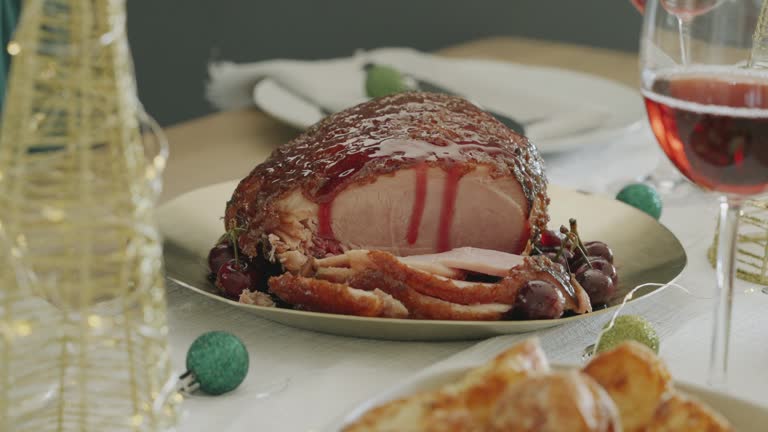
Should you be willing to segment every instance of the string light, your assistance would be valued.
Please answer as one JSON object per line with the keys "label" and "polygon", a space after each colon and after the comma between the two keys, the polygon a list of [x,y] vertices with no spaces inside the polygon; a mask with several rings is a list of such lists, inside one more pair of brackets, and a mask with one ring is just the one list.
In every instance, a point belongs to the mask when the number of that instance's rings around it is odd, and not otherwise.
{"label": "string light", "polygon": [[87,320],[89,326],[93,328],[100,328],[102,325],[102,320],[100,316],[96,315],[90,315]]}
{"label": "string light", "polygon": [[17,336],[21,337],[25,337],[30,335],[32,331],[32,327],[29,322],[25,321],[16,321],[13,326],[14,332]]}
{"label": "string light", "polygon": [[14,41],[12,41],[7,44],[7,51],[9,55],[14,56],[15,56],[21,53],[21,46],[18,42]]}

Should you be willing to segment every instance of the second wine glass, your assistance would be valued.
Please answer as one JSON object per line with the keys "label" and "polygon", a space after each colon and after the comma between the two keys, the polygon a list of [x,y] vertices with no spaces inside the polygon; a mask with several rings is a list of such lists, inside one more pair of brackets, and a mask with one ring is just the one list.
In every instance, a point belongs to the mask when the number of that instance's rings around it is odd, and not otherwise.
{"label": "second wine glass", "polygon": [[[679,23],[680,11],[671,0],[648,0],[646,7],[641,46],[642,90],[651,127],[660,146],[669,159],[686,178],[704,190],[717,193],[720,198],[720,225],[716,272],[716,300],[711,350],[710,383],[718,387],[725,387],[732,311],[735,243],[740,209],[744,199],[768,190],[768,70],[747,68],[760,5],[752,0],[729,0],[721,3],[709,1],[699,9],[694,20],[689,21],[687,45],[681,47]],[[687,1],[689,7],[698,2]]]}

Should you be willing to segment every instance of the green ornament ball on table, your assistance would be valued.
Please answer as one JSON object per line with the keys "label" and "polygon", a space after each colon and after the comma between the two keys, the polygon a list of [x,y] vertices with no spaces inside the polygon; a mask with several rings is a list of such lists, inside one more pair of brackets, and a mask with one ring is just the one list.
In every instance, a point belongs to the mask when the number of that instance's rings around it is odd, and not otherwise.
{"label": "green ornament ball on table", "polygon": [[372,65],[366,69],[366,76],[365,87],[367,95],[372,98],[376,98],[412,90],[408,85],[404,76],[396,69],[388,66],[380,65]]}
{"label": "green ornament ball on table", "polygon": [[616,318],[614,326],[604,332],[601,337],[595,349],[595,353],[611,350],[625,341],[632,340],[644,344],[658,354],[660,342],[658,334],[650,322],[641,316],[633,315],[623,315]]}
{"label": "green ornament ball on table", "polygon": [[662,199],[656,190],[651,186],[640,183],[626,185],[617,195],[616,199],[636,208],[648,214],[658,220],[661,215],[662,209]]}
{"label": "green ornament ball on table", "polygon": [[194,382],[198,385],[200,390],[211,395],[219,395],[233,390],[239,386],[246,377],[249,367],[249,356],[246,348],[240,339],[230,333],[219,331],[212,331],[198,337],[189,348],[186,358],[186,365],[188,372],[192,374]]}

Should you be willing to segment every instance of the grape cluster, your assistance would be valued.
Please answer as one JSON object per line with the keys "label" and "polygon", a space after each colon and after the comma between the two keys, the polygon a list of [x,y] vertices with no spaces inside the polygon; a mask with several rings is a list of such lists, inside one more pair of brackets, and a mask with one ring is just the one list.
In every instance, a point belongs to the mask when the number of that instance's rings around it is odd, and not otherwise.
{"label": "grape cluster", "polygon": [[[593,307],[599,307],[606,304],[615,296],[618,286],[618,274],[614,262],[614,255],[612,249],[603,241],[591,241],[584,243],[579,237],[575,220],[571,220],[571,229],[563,227],[558,231],[551,230],[543,231],[538,238],[535,246],[534,253],[540,253],[546,256],[572,274],[589,296]],[[553,310],[551,315],[557,312]]]}
{"label": "grape cluster", "polygon": [[259,289],[265,278],[263,266],[249,259],[243,254],[236,251],[230,235],[225,235],[220,240],[210,251],[208,257],[208,263],[211,274],[215,277],[215,285],[223,296],[237,301],[243,291],[254,291]]}

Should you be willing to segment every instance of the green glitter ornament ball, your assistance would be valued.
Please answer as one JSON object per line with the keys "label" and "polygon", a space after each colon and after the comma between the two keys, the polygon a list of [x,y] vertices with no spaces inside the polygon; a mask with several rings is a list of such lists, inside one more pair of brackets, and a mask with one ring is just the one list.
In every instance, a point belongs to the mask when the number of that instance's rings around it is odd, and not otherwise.
{"label": "green glitter ornament ball", "polygon": [[376,98],[407,91],[412,90],[408,85],[404,76],[396,69],[388,66],[374,65],[367,69],[365,85],[367,95],[372,98]]}
{"label": "green glitter ornament ball", "polygon": [[648,214],[658,220],[661,215],[662,209],[662,201],[657,191],[652,187],[645,184],[638,183],[625,186],[617,195],[616,199],[636,208]]}
{"label": "green glitter ornament ball", "polygon": [[240,339],[230,333],[219,331],[212,331],[199,336],[190,347],[187,353],[186,362],[187,369],[194,374],[197,382],[203,392],[212,395],[219,395],[233,390],[239,386],[246,377],[249,367],[249,356],[246,348]]}
{"label": "green glitter ornament ball", "polygon": [[647,346],[658,354],[660,342],[658,334],[650,322],[641,316],[633,315],[623,315],[616,318],[614,326],[608,330],[604,332],[596,348],[597,353],[610,350],[628,340],[634,340]]}

